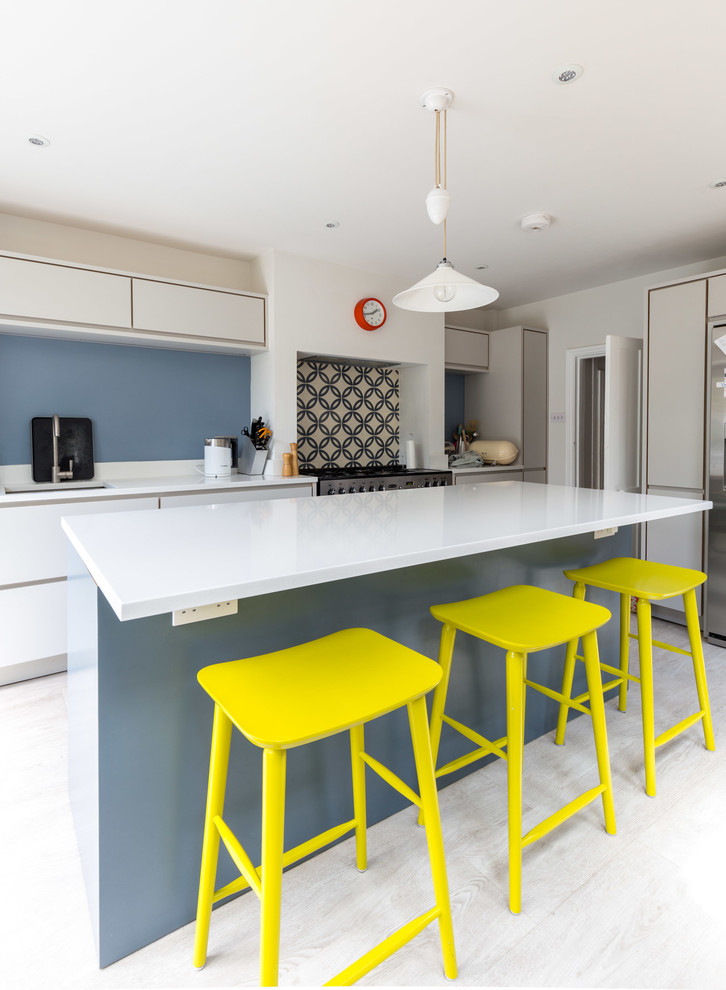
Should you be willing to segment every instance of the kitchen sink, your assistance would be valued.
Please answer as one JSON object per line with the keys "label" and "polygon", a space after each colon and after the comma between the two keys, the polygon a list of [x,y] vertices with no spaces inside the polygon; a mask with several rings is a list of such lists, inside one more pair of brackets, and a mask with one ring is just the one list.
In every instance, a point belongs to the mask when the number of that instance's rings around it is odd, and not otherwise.
{"label": "kitchen sink", "polygon": [[58,491],[70,489],[77,491],[97,489],[103,489],[107,487],[105,483],[101,481],[65,481],[54,483],[50,482],[46,483],[41,483],[9,484],[4,486],[4,490],[6,494],[13,494],[48,491]]}

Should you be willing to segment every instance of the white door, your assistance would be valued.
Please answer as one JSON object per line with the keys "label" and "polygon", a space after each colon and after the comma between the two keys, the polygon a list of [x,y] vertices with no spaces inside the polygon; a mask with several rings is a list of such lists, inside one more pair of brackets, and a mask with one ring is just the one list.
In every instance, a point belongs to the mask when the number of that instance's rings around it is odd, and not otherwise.
{"label": "white door", "polygon": [[603,486],[605,490],[639,491],[640,482],[642,347],[642,339],[606,335],[606,363],[604,417],[604,467]]}

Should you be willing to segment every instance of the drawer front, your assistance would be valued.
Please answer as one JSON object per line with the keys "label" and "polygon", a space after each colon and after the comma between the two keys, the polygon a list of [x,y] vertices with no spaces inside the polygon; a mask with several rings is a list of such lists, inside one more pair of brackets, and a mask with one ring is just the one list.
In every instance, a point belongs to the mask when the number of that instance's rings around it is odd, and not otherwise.
{"label": "drawer front", "polygon": [[76,502],[0,508],[0,545],[3,549],[0,559],[0,586],[66,576],[66,539],[59,522],[63,516],[104,513],[158,508],[158,498],[140,498],[136,499],[101,500],[92,502]]}
{"label": "drawer front", "polygon": [[0,627],[2,631],[0,638],[0,667],[66,654],[66,581],[51,583],[0,591]]}
{"label": "drawer front", "polygon": [[0,314],[53,322],[65,322],[129,328],[131,324],[131,279],[124,276],[67,267],[59,265],[1,257],[0,262]]}
{"label": "drawer front", "polygon": [[312,486],[290,486],[268,487],[256,489],[246,489],[232,492],[228,491],[163,496],[160,500],[160,508],[186,507],[198,505],[214,505],[214,504],[303,497],[312,495]]}
{"label": "drawer front", "polygon": [[229,292],[198,288],[133,278],[133,328],[137,329],[189,336],[206,337],[265,345],[265,298],[234,294]]}

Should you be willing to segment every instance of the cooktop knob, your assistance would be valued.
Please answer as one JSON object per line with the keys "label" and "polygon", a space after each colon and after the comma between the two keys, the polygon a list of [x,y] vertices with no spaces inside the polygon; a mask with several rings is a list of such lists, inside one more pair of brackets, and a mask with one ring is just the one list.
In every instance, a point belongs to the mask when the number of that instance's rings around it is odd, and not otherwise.
{"label": "cooktop knob", "polygon": [[365,486],[363,485],[361,485],[358,490],[359,490],[360,493],[364,493],[366,490]]}
{"label": "cooktop knob", "polygon": [[355,493],[356,491],[355,485],[352,485],[349,489],[349,493]]}
{"label": "cooktop knob", "polygon": [[345,494],[345,489],[342,487],[341,486],[338,492],[340,494]]}

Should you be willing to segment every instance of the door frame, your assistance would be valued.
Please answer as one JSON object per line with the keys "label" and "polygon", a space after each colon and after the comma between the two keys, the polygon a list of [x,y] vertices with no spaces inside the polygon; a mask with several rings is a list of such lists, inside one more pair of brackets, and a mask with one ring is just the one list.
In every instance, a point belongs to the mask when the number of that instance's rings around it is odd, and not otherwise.
{"label": "door frame", "polygon": [[570,486],[577,486],[578,472],[579,420],[579,369],[581,361],[606,355],[606,347],[603,343],[579,348],[570,348],[566,350],[566,394],[565,439],[567,451],[565,469],[565,485]]}

